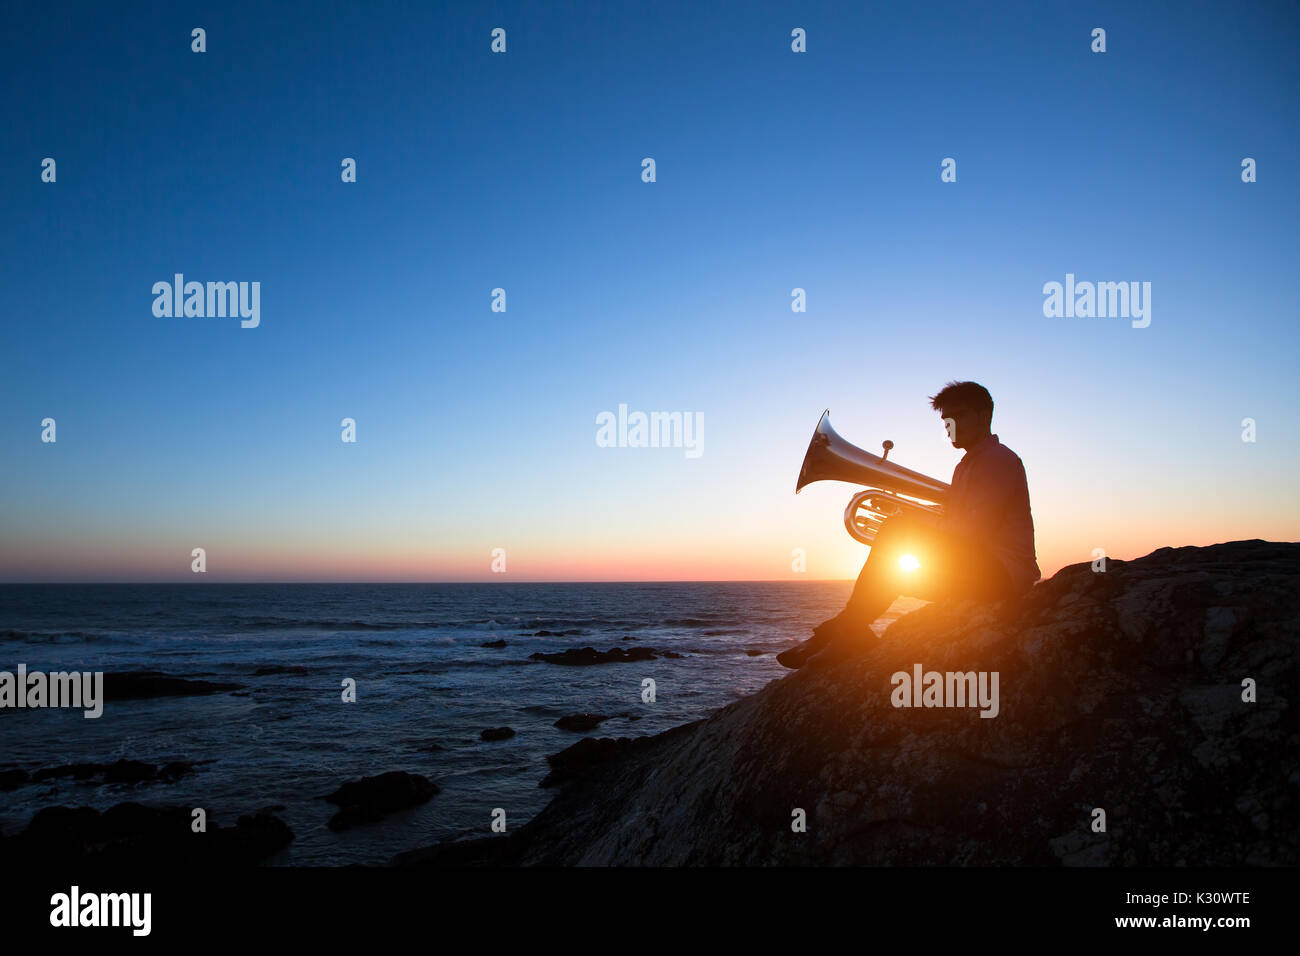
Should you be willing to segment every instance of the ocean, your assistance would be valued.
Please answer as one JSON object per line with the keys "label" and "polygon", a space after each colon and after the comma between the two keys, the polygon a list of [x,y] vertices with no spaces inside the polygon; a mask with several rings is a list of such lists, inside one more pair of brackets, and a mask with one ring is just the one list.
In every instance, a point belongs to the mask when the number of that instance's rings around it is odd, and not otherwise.
{"label": "ocean", "polygon": [[[539,787],[551,755],[587,736],[645,736],[697,719],[789,673],[774,657],[844,605],[851,582],[761,583],[0,585],[0,671],[158,671],[174,677],[239,683],[242,690],[201,696],[109,701],[100,719],[84,719],[81,709],[0,710],[0,769],[35,770],[77,763],[202,761],[195,771],[169,783],[109,784],[55,777],[0,792],[0,833],[15,834],[40,808],[57,805],[107,808],[123,801],[202,808],[222,827],[269,805],[296,832],[293,845],[265,861],[269,865],[383,864],[395,854],[448,838],[489,834],[493,810],[505,809],[507,828],[515,830],[547,804],[554,792]],[[429,803],[339,834],[325,825],[337,808],[320,799],[347,781],[395,769],[425,775],[442,789]],[[572,667],[528,659],[529,654],[583,648],[652,648],[681,657]],[[612,716],[587,734],[554,728],[557,718],[585,712]],[[509,740],[483,741],[480,731],[507,726],[516,732]],[[876,628],[921,603],[902,598]],[[342,681],[356,680],[356,703],[342,702]],[[655,680],[656,702],[642,702],[642,680]]]}

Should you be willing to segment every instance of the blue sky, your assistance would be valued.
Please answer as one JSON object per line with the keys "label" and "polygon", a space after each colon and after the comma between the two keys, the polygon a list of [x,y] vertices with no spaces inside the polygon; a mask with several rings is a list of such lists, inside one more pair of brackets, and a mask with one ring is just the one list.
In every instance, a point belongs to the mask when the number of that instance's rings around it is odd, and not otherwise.
{"label": "blue sky", "polygon": [[[789,578],[792,548],[807,550],[809,577],[849,577],[863,555],[838,524],[848,486],[792,487],[808,434],[826,406],[843,436],[871,449],[891,437],[898,461],[947,481],[957,458],[926,398],[951,378],[982,381],[997,400],[994,431],[1026,461],[1044,573],[1104,548],[1118,556],[1241,537],[1296,538],[1296,389],[1297,77],[1295,5],[1045,4],[320,4],[16,8],[2,42],[5,341],[1,366],[0,580],[189,579],[190,547],[207,547],[211,579],[489,579],[489,550],[506,548],[512,578]],[[260,281],[262,323],[153,316],[151,286],[178,271],[197,281]],[[595,415],[618,407],[701,412],[705,453],[596,447]],[[1043,282],[1082,279],[1152,282],[1152,323],[1043,317]],[[489,52],[491,28],[507,29],[507,53]],[[341,158],[357,159],[358,182],[340,182]],[[957,159],[957,183],[939,182],[942,158]],[[808,53],[790,52],[792,28],[807,29]],[[355,446],[338,438],[344,416],[359,424]],[[1090,30],[1107,29],[1107,53],[1090,52]],[[1245,156],[1258,160],[1258,183],[1240,182]],[[57,444],[39,441],[44,417],[57,419]],[[807,289],[807,313],[790,312],[792,288]],[[1240,441],[1242,418],[1257,419],[1258,442]],[[207,53],[190,52],[194,26],[207,29]],[[57,183],[39,180],[45,156],[57,159]],[[507,289],[507,312],[490,311],[494,287]],[[640,181],[645,156],[656,159],[657,182]]]}

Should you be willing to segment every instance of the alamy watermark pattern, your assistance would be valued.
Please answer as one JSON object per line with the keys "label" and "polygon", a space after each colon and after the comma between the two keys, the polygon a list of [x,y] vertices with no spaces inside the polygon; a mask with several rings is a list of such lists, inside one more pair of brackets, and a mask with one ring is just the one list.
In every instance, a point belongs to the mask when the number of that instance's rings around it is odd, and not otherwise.
{"label": "alamy watermark pattern", "polygon": [[597,446],[604,448],[682,448],[686,458],[699,458],[703,453],[703,412],[627,411],[628,405],[620,403],[617,412],[603,411],[596,416],[597,429],[595,439]]}

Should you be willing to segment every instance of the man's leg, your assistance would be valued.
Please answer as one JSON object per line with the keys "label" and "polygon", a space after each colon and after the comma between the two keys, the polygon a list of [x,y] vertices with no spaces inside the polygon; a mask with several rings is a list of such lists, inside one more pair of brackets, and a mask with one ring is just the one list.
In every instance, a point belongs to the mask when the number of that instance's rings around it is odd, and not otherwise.
{"label": "man's leg", "polygon": [[993,602],[1012,597],[1013,588],[1003,566],[994,553],[981,542],[924,523],[900,527],[879,555],[878,572],[859,584],[867,589],[860,597],[857,587],[845,615],[851,615],[856,607],[861,617],[854,617],[834,635],[825,648],[808,656],[828,660],[851,654],[865,646],[865,632],[879,615],[901,594],[931,601],[971,600],[983,602]]}
{"label": "man's leg", "polygon": [[839,614],[816,627],[812,638],[778,655],[778,661],[787,667],[798,668],[811,656],[842,636],[864,638],[873,622],[883,614],[900,594],[900,581],[897,572],[899,558],[923,536],[925,530],[905,516],[895,516],[886,520],[880,528],[845,609]]}
{"label": "man's leg", "polygon": [[979,540],[943,532],[938,532],[945,541],[941,551],[946,566],[941,570],[944,581],[942,592],[937,599],[994,602],[1004,600],[1014,595],[1014,588],[1002,563],[991,549]]}

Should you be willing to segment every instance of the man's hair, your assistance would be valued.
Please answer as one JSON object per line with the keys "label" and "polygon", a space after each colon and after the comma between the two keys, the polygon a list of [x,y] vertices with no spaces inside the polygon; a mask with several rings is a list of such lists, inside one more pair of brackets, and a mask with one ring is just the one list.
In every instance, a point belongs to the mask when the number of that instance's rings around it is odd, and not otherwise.
{"label": "man's hair", "polygon": [[930,399],[932,408],[942,413],[946,410],[965,408],[985,412],[991,421],[994,403],[989,392],[981,385],[971,381],[959,382],[954,381],[946,384],[942,390]]}

